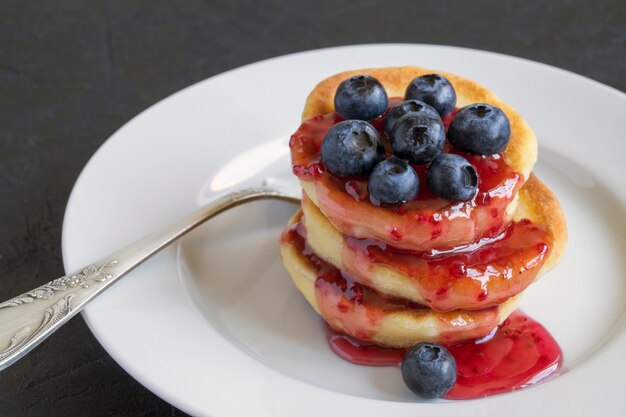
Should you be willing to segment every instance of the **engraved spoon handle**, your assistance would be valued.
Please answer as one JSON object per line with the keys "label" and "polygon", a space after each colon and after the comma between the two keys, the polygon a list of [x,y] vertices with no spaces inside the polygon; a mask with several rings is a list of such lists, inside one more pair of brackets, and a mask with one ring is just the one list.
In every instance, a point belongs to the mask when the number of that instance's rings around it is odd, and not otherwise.
{"label": "engraved spoon handle", "polygon": [[243,190],[226,195],[215,200],[199,209],[185,218],[171,225],[162,231],[137,242],[121,250],[75,272],[59,278],[0,304],[0,370],[5,369],[27,353],[81,310],[91,300],[109,286],[147,259],[171,243],[207,220],[228,209],[247,202],[262,199],[276,199],[299,203],[298,198],[276,190],[259,188]]}

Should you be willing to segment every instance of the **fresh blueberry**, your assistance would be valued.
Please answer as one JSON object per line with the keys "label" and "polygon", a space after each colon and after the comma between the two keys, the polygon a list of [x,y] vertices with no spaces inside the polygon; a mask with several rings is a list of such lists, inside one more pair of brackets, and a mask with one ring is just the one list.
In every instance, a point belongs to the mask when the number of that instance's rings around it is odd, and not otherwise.
{"label": "fresh blueberry", "polygon": [[509,142],[511,130],[509,120],[502,110],[488,104],[477,103],[462,108],[455,115],[449,127],[449,132],[448,132],[450,143],[456,147],[467,152],[484,155],[488,155],[498,153],[504,149]]}
{"label": "fresh blueberry", "polygon": [[407,100],[391,108],[391,109],[387,115],[385,122],[384,130],[388,137],[390,137],[393,127],[396,121],[407,113],[424,113],[439,118],[439,115],[435,109],[429,105],[419,100]]}
{"label": "fresh blueberry", "polygon": [[382,84],[374,77],[367,75],[356,75],[341,82],[337,88],[334,100],[335,110],[342,118],[348,119],[371,120],[381,115],[387,110],[388,104],[388,96]]}
{"label": "fresh blueberry", "polygon": [[367,122],[359,120],[347,120],[336,124],[328,131],[321,146],[321,159],[327,169],[334,174],[342,177],[368,175],[377,163],[385,158],[385,152],[383,144],[377,131],[372,125]]}
{"label": "fresh blueberry", "polygon": [[417,77],[411,81],[407,88],[405,95],[406,100],[413,99],[422,101],[433,107],[441,116],[446,115],[454,110],[456,103],[456,93],[451,83],[444,77],[438,74],[430,74]]}
{"label": "fresh blueberry", "polygon": [[409,113],[403,116],[396,121],[390,135],[390,140],[393,151],[400,158],[405,159],[414,164],[424,164],[431,161],[435,158],[442,152],[445,141],[445,128],[439,117],[435,117],[423,112],[418,113]]}
{"label": "fresh blueberry", "polygon": [[472,198],[476,193],[478,185],[478,176],[476,170],[466,159],[459,155],[453,154],[442,154],[432,162],[427,171],[427,182],[430,189],[435,195],[449,200],[458,201],[466,201]]}
{"label": "fresh blueberry", "polygon": [[370,175],[368,183],[368,188],[370,195],[376,200],[388,204],[397,204],[411,200],[416,196],[419,191],[419,176],[407,161],[393,156],[392,158],[379,162]]}
{"label": "fresh blueberry", "polygon": [[442,346],[432,343],[419,343],[407,351],[404,357],[401,367],[402,376],[406,385],[412,392],[425,399],[431,399],[440,397],[449,391],[456,382],[457,374],[457,366],[454,358],[447,349]]}

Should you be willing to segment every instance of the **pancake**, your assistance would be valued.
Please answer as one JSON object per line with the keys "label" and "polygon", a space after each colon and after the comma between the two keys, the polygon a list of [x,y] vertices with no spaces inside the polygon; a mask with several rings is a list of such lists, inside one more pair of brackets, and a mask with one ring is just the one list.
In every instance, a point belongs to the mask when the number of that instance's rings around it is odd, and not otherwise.
{"label": "pancake", "polygon": [[359,240],[342,235],[305,195],[302,204],[309,246],[318,256],[351,276],[357,281],[387,295],[404,298],[439,311],[462,309],[474,310],[494,306],[519,293],[554,266],[559,261],[567,240],[567,232],[564,215],[558,201],[552,192],[532,174],[520,192],[520,198],[514,218],[516,222],[503,238],[480,245],[469,245],[464,253],[447,254],[400,253],[384,250],[386,246],[376,242]]}
{"label": "pancake", "polygon": [[386,298],[365,286],[355,289],[355,285],[335,268],[322,260],[309,251],[302,236],[298,237],[295,230],[301,219],[301,211],[298,211],[291,220],[281,239],[281,255],[285,266],[296,286],[317,313],[321,315],[332,328],[345,333],[361,341],[389,347],[405,348],[422,341],[441,343],[453,343],[485,337],[514,311],[519,301],[519,296],[513,297],[496,306],[480,310],[468,311],[437,312],[403,300]]}
{"label": "pancake", "polygon": [[[458,108],[478,101],[499,107],[506,113],[511,125],[511,135],[509,143],[502,153],[502,162],[497,158],[491,158],[492,165],[496,164],[502,173],[502,180],[497,190],[486,189],[477,196],[484,196],[490,199],[490,203],[476,204],[472,201],[460,203],[437,199],[421,204],[411,203],[414,210],[402,213],[375,206],[367,201],[356,201],[345,189],[348,184],[335,184],[328,174],[315,164],[298,154],[299,149],[318,149],[319,143],[312,145],[305,142],[313,140],[311,131],[319,130],[320,124],[327,129],[331,124],[325,120],[317,119],[334,110],[334,96],[337,85],[343,80],[355,74],[369,74],[379,79],[387,91],[389,97],[403,97],[407,85],[416,76],[436,72],[416,67],[396,67],[350,71],[330,77],[317,85],[307,99],[303,115],[304,124],[292,137],[291,147],[293,168],[298,175],[303,190],[333,224],[345,235],[379,240],[400,248],[415,250],[445,249],[496,234],[495,230],[507,224],[511,219],[516,207],[516,193],[530,174],[537,157],[537,142],[534,133],[520,115],[486,88],[470,80],[450,74],[439,72],[448,78],[456,90]],[[469,157],[473,165],[485,163],[480,157]],[[420,222],[416,219],[422,217],[437,223]],[[489,166],[484,170],[488,171],[494,166]],[[484,187],[482,180],[478,187]],[[490,216],[496,212],[495,219]]]}

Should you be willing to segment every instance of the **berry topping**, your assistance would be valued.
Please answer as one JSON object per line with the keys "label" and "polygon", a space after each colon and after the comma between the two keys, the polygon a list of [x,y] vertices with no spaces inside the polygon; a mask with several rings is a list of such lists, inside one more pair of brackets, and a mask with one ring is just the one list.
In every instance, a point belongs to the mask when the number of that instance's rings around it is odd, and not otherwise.
{"label": "berry topping", "polygon": [[425,113],[408,113],[396,121],[392,130],[390,138],[391,143],[394,154],[403,159],[407,160],[413,164],[424,164],[433,160],[442,152],[445,141],[445,128],[440,119]]}
{"label": "berry topping", "polygon": [[365,121],[357,120],[347,120],[330,127],[321,145],[321,159],[327,169],[334,174],[342,177],[353,176],[364,176],[369,174],[377,163],[384,159],[385,155],[384,147],[378,133],[374,127]]}
{"label": "berry topping", "polygon": [[419,190],[419,177],[413,168],[405,161],[394,156],[387,160],[382,161],[378,163],[370,175],[368,185],[368,189],[372,198],[383,203],[390,204],[396,204],[408,201],[414,198],[417,194]]}
{"label": "berry topping", "polygon": [[457,366],[454,358],[447,349],[442,346],[432,343],[419,343],[407,351],[404,357],[401,367],[401,371],[404,382],[411,391],[421,397],[427,399],[431,399],[440,397],[449,391],[456,382],[457,372]]}
{"label": "berry topping", "polygon": [[437,118],[440,116],[435,109],[429,105],[421,101],[415,100],[407,100],[393,107],[388,113],[385,121],[384,130],[388,137],[390,137],[393,127],[396,121],[403,116],[409,113],[425,113]]}
{"label": "berry topping", "polygon": [[387,110],[388,104],[388,99],[386,91],[380,82],[375,78],[368,75],[356,75],[340,83],[335,93],[334,104],[336,113],[345,119],[371,120],[381,115]]}
{"label": "berry topping", "polygon": [[405,95],[406,100],[413,99],[423,101],[436,109],[439,114],[443,116],[448,114],[454,110],[456,103],[456,93],[451,83],[444,77],[438,74],[429,74],[414,78],[407,88]]}
{"label": "berry topping", "polygon": [[466,159],[459,155],[453,154],[442,154],[432,162],[428,169],[427,176],[427,182],[429,187],[433,194],[443,198],[455,201],[467,201],[474,197],[477,191],[478,185],[478,178],[476,170]]}
{"label": "berry topping", "polygon": [[449,128],[449,139],[451,144],[460,149],[467,152],[484,155],[488,155],[498,153],[504,149],[509,142],[511,130],[509,120],[503,111],[496,107],[487,104],[477,103],[462,108],[457,112],[452,121]]}

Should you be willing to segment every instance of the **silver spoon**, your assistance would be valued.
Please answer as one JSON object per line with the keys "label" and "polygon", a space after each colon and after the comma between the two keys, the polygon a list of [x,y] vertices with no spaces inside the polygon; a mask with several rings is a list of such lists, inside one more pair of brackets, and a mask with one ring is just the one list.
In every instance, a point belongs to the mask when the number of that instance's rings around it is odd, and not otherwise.
{"label": "silver spoon", "polygon": [[5,369],[26,354],[75,315],[83,309],[85,305],[112,284],[159,251],[209,219],[226,210],[245,203],[262,199],[276,199],[299,204],[300,199],[289,193],[270,188],[256,188],[243,190],[226,195],[211,202],[160,232],[132,244],[123,249],[68,275],[58,278],[39,287],[4,302],[0,303],[0,370]]}

